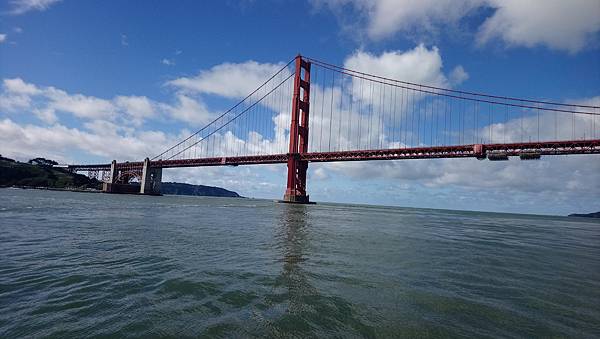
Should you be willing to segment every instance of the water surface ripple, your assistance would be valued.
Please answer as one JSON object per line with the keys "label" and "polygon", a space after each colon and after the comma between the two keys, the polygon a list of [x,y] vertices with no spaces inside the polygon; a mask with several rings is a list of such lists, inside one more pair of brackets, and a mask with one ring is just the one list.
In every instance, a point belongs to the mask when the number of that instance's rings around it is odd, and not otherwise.
{"label": "water surface ripple", "polygon": [[382,207],[323,204],[306,206],[281,204],[262,200],[163,196],[153,197],[0,189],[0,337],[165,336],[255,337],[600,337],[600,222],[587,219]]}

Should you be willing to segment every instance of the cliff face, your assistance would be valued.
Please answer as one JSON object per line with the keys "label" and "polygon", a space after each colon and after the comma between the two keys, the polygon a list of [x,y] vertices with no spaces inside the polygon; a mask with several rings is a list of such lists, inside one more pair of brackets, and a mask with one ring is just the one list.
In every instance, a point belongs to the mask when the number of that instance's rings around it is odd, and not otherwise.
{"label": "cliff face", "polygon": [[182,183],[168,182],[162,182],[161,192],[162,194],[181,195],[204,196],[229,197],[241,197],[238,193],[231,191],[218,187],[199,185],[194,185]]}

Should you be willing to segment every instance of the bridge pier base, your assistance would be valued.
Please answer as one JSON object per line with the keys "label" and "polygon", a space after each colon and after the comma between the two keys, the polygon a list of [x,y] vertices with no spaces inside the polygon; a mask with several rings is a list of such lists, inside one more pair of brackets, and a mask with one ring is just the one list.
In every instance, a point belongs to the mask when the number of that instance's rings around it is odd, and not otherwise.
{"label": "bridge pier base", "polygon": [[290,155],[288,162],[288,178],[286,191],[282,202],[289,203],[310,204],[309,195],[306,194],[306,174],[308,166],[308,162],[298,160],[299,156],[297,155]]}
{"label": "bridge pier base", "polygon": [[154,168],[150,167],[150,161],[148,157],[144,161],[142,173],[142,178],[140,184],[140,194],[151,195],[161,195],[162,168]]}
{"label": "bridge pier base", "polygon": [[279,201],[283,203],[304,204],[314,204],[316,203],[310,201],[308,195],[298,195],[288,194],[286,193],[283,200]]}

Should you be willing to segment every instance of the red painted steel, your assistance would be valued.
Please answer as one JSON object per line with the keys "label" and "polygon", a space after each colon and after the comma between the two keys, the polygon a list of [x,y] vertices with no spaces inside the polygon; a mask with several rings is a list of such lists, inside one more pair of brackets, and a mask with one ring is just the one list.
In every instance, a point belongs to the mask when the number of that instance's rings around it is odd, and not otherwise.
{"label": "red painted steel", "polygon": [[[300,161],[313,162],[360,161],[381,160],[423,159],[448,158],[484,157],[487,151],[504,151],[509,156],[518,156],[524,152],[539,151],[540,155],[564,155],[587,154],[600,154],[600,139],[593,140],[553,141],[539,142],[496,144],[476,144],[449,146],[392,149],[331,152],[320,152],[306,153],[298,155]],[[289,154],[274,154],[272,155],[265,155],[230,157],[221,157],[175,160],[165,160],[151,161],[151,167],[169,168],[216,166],[231,166],[288,163]],[[92,165],[69,165],[68,168],[72,171],[109,170],[111,164],[96,164]],[[118,170],[131,170],[143,167],[143,162],[117,163]],[[478,147],[482,147],[479,153]]]}
{"label": "red painted steel", "polygon": [[[306,160],[301,159],[301,156],[308,151],[308,132],[310,92],[310,63],[305,61],[298,55],[295,62],[295,73],[291,115],[290,140],[287,164],[288,169],[287,180],[287,185],[283,200],[286,202],[305,203],[309,202],[309,198],[306,192],[306,176],[308,165]],[[304,79],[301,77],[304,70]]]}
{"label": "red painted steel", "polygon": [[[362,161],[375,160],[427,159],[440,158],[461,158],[468,157],[485,158],[486,152],[493,151],[503,151],[509,156],[518,156],[523,152],[529,152],[533,150],[539,151],[540,155],[596,154],[600,154],[600,139],[596,140],[574,141],[559,141],[501,144],[471,144],[467,145],[393,149],[349,151],[335,152],[309,153],[305,155],[304,159],[310,162]],[[481,151],[477,148],[481,147]]]}

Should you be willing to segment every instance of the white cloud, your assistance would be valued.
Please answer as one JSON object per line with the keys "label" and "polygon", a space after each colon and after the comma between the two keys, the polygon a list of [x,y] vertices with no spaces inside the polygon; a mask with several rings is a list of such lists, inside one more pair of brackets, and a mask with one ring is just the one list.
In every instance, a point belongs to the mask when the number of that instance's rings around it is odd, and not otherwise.
{"label": "white cloud", "polygon": [[15,27],[13,28],[14,32],[18,33],[22,33],[23,31],[24,30],[20,27]]}
{"label": "white cloud", "polygon": [[2,93],[0,96],[0,109],[9,112],[13,112],[22,109],[26,109],[30,107],[31,103],[31,99],[29,96],[25,95],[12,94]]}
{"label": "white cloud", "polygon": [[121,34],[121,45],[124,46],[129,46],[128,37],[126,34]]}
{"label": "white cloud", "polygon": [[[591,201],[595,201],[600,189],[600,161],[592,161],[597,155],[575,155],[571,156],[548,156],[536,161],[522,161],[514,158],[509,161],[500,162],[480,161],[473,159],[449,159],[381,161],[340,163],[333,163],[322,166],[332,178],[346,177],[363,183],[353,191],[359,191],[362,196],[366,194],[374,195],[376,200],[383,201],[400,200],[402,205],[417,206],[424,203],[432,207],[536,213],[569,213],[597,208]],[[401,186],[406,189],[394,189],[389,192],[374,192],[360,189],[366,185],[373,188],[375,182],[384,182],[387,187],[396,187]],[[319,189],[313,188],[311,194],[316,195]]]}
{"label": "white cloud", "polygon": [[5,34],[0,34],[0,43],[2,43],[6,41],[7,35]]}
{"label": "white cloud", "polygon": [[421,44],[411,50],[405,51],[390,51],[377,55],[362,51],[358,51],[346,59],[344,63],[344,67],[350,69],[394,79],[410,82],[434,86],[449,86],[448,82],[442,71],[443,62],[437,46],[430,49]]}
{"label": "white cloud", "polygon": [[311,179],[313,178],[316,180],[326,180],[330,178],[330,177],[324,167],[320,166],[315,167],[317,168],[311,169],[311,170],[310,176],[311,174]]}
{"label": "white cloud", "polygon": [[27,95],[36,95],[42,92],[33,84],[25,83],[22,79],[18,78],[12,79],[3,79],[3,86],[6,91],[10,93],[13,93]]}
{"label": "white cloud", "polygon": [[35,95],[40,92],[35,85],[25,83],[22,79],[17,78],[13,79],[3,79],[3,92],[0,96],[0,109],[8,111],[13,111],[21,109],[29,108],[31,103],[31,95]]}
{"label": "white cloud", "polygon": [[59,120],[58,119],[55,113],[55,110],[51,108],[33,108],[33,113],[41,120],[49,124],[53,124],[57,122]]}
{"label": "white cloud", "polygon": [[[559,50],[563,50],[573,53],[587,47],[591,41],[596,40],[600,27],[600,2],[593,0],[576,0],[572,1],[556,0],[533,0],[529,1],[513,0],[379,0],[372,1],[361,0],[313,0],[314,7],[319,8],[325,5],[343,17],[351,17],[348,21],[360,32],[364,32],[372,41],[391,37],[398,33],[415,33],[420,37],[437,33],[445,28],[461,24],[463,19],[471,15],[485,13],[485,9],[491,10],[491,14],[485,18],[477,33],[477,40],[481,45],[497,38],[512,46],[520,46],[531,47],[540,45]],[[345,13],[349,4],[353,10],[351,14]]]}
{"label": "white cloud", "polygon": [[[363,25],[368,37],[373,40],[387,38],[398,32],[406,32],[417,31],[429,33],[436,31],[443,25],[454,24],[479,6],[483,4],[486,0],[422,0],[418,1],[410,0],[313,0],[313,4],[317,7],[324,5],[339,13],[350,5],[354,8],[353,21]],[[364,20],[356,20],[357,15]]]}
{"label": "white cloud", "polygon": [[51,6],[63,0],[10,0],[11,8],[11,14],[18,15],[26,13],[34,10],[43,11],[47,9]]}
{"label": "white cloud", "polygon": [[449,75],[450,83],[455,86],[460,84],[467,80],[469,77],[469,75],[464,69],[461,65],[455,67]]}
{"label": "white cloud", "polygon": [[201,71],[196,77],[182,77],[168,82],[167,84],[176,88],[184,91],[217,95],[229,98],[243,98],[272,76],[285,65],[281,63],[276,64],[264,63],[260,63],[253,61],[249,61],[242,63],[225,63],[215,66],[208,70]]}
{"label": "white cloud", "polygon": [[169,66],[174,66],[175,64],[175,62],[174,61],[169,59],[164,58],[161,60],[161,64]]}
{"label": "white cloud", "polygon": [[479,43],[485,43],[495,38],[499,38],[510,45],[519,45],[529,47],[533,47],[537,45],[544,45],[557,50],[564,50],[574,53],[583,49],[600,29],[600,1],[594,0],[573,0],[569,1],[559,0],[529,1],[513,0],[490,0],[491,5],[497,8],[494,14],[483,23],[479,30],[478,39]]}
{"label": "white cloud", "polygon": [[[583,98],[572,100],[568,100],[567,103],[569,104],[578,105],[591,106],[600,107],[600,96],[595,96],[593,97],[587,98]],[[581,111],[585,111],[582,108]],[[596,113],[600,113],[600,112],[596,111]]]}
{"label": "white cloud", "polygon": [[29,110],[44,122],[53,123],[57,121],[56,112],[62,112],[69,113],[79,118],[85,119],[120,120],[126,122],[131,122],[136,125],[141,125],[145,120],[156,116],[158,104],[143,96],[118,96],[112,99],[106,99],[80,94],[70,94],[63,90],[52,87],[40,87],[26,82],[19,78],[3,80],[3,90],[0,96],[0,108],[7,112],[25,112]]}
{"label": "white cloud", "polygon": [[116,112],[115,108],[112,102],[109,100],[78,94],[69,94],[64,91],[53,87],[49,87],[44,92],[45,97],[50,100],[48,107],[55,110],[70,113],[80,118],[97,119],[113,119]]}
{"label": "white cloud", "polygon": [[156,111],[155,106],[157,105],[145,96],[117,96],[114,100],[114,104],[124,112],[125,112],[136,125],[141,125],[145,119],[151,118],[156,115]]}
{"label": "white cloud", "polygon": [[71,157],[75,150],[81,151],[87,154],[108,159],[115,158],[127,160],[141,159],[155,152],[155,145],[162,145],[172,142],[177,139],[167,137],[163,132],[141,133],[133,135],[121,135],[113,134],[109,137],[97,131],[108,131],[115,130],[108,128],[104,129],[100,128],[92,132],[87,132],[74,128],[69,128],[59,124],[46,127],[31,125],[20,125],[7,118],[0,121],[0,142],[3,146],[2,151],[3,155],[20,159],[26,159],[41,155],[62,161],[73,161]]}
{"label": "white cloud", "polygon": [[211,113],[203,102],[194,99],[184,94],[177,94],[177,102],[173,105],[162,105],[175,118],[182,121],[191,123],[196,126],[198,126],[206,124],[213,120],[216,114]]}

